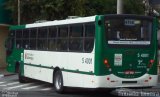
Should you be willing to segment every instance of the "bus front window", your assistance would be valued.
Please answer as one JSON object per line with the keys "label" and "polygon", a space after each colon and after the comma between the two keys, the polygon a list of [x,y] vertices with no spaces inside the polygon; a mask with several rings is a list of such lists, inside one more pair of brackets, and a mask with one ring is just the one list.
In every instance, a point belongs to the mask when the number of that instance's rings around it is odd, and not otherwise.
{"label": "bus front window", "polygon": [[13,38],[9,38],[6,40],[5,47],[10,50],[13,48]]}
{"label": "bus front window", "polygon": [[12,50],[14,46],[14,32],[11,31],[11,32],[8,38],[5,42],[5,45],[7,56],[11,54],[12,52]]}
{"label": "bus front window", "polygon": [[109,45],[125,45],[123,46],[128,45],[150,45],[151,43],[151,38],[152,26],[152,22],[151,20],[143,19],[139,19],[133,18],[135,19],[129,18],[109,18],[111,19],[106,19],[105,22],[106,33],[107,41]]}

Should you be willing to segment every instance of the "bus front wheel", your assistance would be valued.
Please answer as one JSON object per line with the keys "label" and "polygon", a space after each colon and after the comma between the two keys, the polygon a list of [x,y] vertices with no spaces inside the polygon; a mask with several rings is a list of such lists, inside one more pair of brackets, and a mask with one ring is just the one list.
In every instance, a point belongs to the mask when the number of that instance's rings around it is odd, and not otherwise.
{"label": "bus front wheel", "polygon": [[27,81],[25,77],[21,75],[21,69],[19,65],[18,67],[18,74],[19,82],[22,83],[26,83]]}
{"label": "bus front wheel", "polygon": [[55,91],[59,93],[64,93],[64,89],[63,82],[62,72],[59,70],[55,72],[54,77],[53,83],[54,85]]}

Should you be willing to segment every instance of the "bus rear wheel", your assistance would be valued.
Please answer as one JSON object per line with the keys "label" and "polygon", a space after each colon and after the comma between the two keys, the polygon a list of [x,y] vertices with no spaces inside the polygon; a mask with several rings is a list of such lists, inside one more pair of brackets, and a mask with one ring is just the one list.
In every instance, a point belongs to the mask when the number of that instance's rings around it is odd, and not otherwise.
{"label": "bus rear wheel", "polygon": [[64,88],[63,83],[62,72],[59,70],[55,72],[54,77],[53,83],[54,85],[55,91],[59,93],[64,93]]}

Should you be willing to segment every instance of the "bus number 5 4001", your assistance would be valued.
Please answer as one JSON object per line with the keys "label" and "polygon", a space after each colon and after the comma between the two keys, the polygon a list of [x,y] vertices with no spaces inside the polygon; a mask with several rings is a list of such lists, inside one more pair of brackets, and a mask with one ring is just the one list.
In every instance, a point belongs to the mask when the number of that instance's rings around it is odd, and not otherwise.
{"label": "bus number 5 4001", "polygon": [[82,64],[92,64],[92,58],[82,58]]}

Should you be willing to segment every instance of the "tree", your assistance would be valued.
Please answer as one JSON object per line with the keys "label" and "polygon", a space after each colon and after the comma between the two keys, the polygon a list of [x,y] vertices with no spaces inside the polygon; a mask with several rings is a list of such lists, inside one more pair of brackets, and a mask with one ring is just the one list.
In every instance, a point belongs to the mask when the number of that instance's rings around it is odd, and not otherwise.
{"label": "tree", "polygon": [[125,0],[124,5],[124,13],[129,14],[144,14],[145,10],[144,4],[143,4],[142,0]]}
{"label": "tree", "polygon": [[[116,14],[116,12],[117,0],[20,0],[21,2],[21,24],[32,23],[38,20],[55,20],[64,19],[68,17],[69,16],[89,16],[99,14]],[[124,0],[124,10],[125,14],[143,14],[144,12],[144,7],[142,3],[142,0]],[[12,12],[12,17],[14,21],[14,24],[17,24],[17,0],[8,0],[6,7],[8,9]]]}

